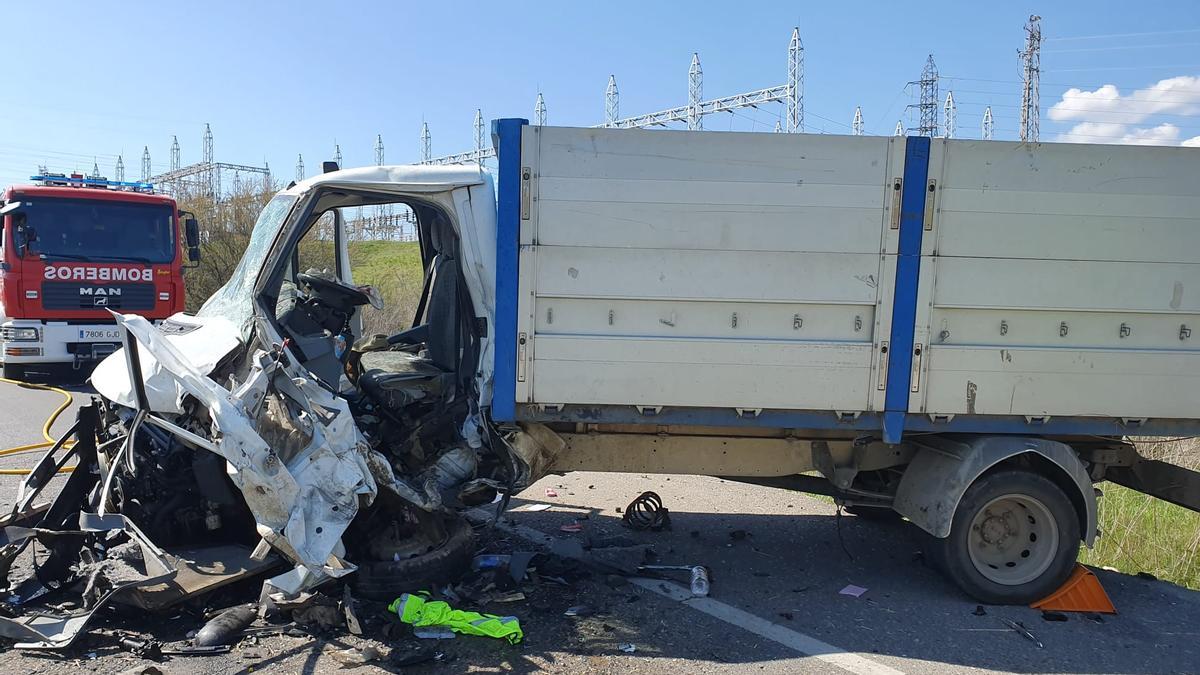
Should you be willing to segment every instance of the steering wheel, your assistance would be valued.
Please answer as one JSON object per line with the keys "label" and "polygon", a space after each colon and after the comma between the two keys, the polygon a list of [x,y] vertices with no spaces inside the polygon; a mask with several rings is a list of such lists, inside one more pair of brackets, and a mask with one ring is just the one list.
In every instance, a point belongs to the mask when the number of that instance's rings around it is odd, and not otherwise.
{"label": "steering wheel", "polygon": [[354,307],[367,304],[371,301],[368,296],[357,288],[338,281],[305,273],[296,274],[297,281],[311,289],[313,295],[320,301],[336,309],[348,312]]}

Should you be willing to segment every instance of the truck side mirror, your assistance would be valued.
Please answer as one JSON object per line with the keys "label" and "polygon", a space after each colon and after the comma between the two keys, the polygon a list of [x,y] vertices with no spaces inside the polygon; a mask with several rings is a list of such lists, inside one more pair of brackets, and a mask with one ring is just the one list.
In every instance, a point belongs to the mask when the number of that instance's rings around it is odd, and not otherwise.
{"label": "truck side mirror", "polygon": [[184,226],[186,246],[190,249],[198,248],[200,243],[200,236],[198,222],[194,217],[190,217],[184,220]]}
{"label": "truck side mirror", "polygon": [[29,245],[37,241],[37,233],[33,226],[26,224],[17,225],[15,232],[15,242],[18,248],[22,250],[27,250]]}
{"label": "truck side mirror", "polygon": [[192,246],[188,248],[188,255],[189,263],[198,263],[201,258],[201,254],[199,246]]}

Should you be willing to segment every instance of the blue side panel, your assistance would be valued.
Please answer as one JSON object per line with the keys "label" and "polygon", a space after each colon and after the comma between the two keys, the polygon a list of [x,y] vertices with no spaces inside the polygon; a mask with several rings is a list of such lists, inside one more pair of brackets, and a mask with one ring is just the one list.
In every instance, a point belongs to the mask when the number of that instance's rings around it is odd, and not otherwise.
{"label": "blue side panel", "polygon": [[915,136],[906,138],[896,277],[883,423],[883,437],[886,442],[897,443],[902,439],[908,405],[921,251],[930,148],[930,138]]}
{"label": "blue side panel", "polygon": [[498,158],[496,274],[496,311],[494,331],[494,378],[491,417],[497,421],[514,421],[515,415],[516,362],[517,358],[517,301],[520,203],[521,137],[522,127],[529,122],[524,119],[499,119],[492,122],[492,139]]}

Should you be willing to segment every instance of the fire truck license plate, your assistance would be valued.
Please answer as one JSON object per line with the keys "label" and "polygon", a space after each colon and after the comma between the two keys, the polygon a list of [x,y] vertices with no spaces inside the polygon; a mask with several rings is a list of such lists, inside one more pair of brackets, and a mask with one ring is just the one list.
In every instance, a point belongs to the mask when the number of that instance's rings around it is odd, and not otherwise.
{"label": "fire truck license plate", "polygon": [[79,329],[79,337],[80,341],[109,340],[116,341],[121,339],[121,333],[119,329],[113,328],[108,329]]}

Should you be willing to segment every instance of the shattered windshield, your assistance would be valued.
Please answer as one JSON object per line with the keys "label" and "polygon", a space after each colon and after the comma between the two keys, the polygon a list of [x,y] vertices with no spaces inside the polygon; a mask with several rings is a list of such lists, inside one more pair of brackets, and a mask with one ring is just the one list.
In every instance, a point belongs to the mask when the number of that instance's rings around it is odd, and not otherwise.
{"label": "shattered windshield", "polygon": [[243,339],[247,339],[253,323],[253,294],[258,275],[275,237],[296,200],[297,196],[279,194],[264,207],[253,228],[244,255],[227,283],[211,296],[197,312],[197,316],[220,316],[228,319],[238,326]]}

